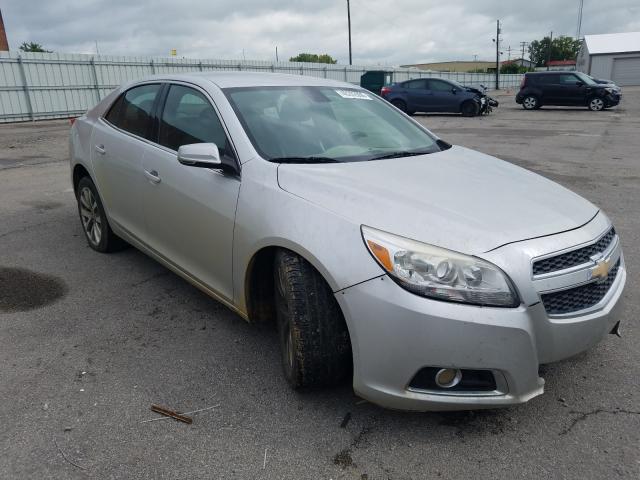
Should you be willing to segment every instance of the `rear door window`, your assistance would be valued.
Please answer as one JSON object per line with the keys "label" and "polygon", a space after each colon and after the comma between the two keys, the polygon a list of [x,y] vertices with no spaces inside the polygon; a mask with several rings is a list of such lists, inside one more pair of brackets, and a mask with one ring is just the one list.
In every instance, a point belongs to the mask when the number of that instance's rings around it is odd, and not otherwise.
{"label": "rear door window", "polygon": [[414,81],[404,82],[403,86],[408,89],[428,89],[427,81],[425,80],[412,80]]}
{"label": "rear door window", "polygon": [[192,88],[174,84],[170,86],[160,122],[159,144],[176,151],[183,145],[199,143],[215,143],[221,155],[233,156],[233,152],[223,127],[214,108],[206,97],[200,92]]}
{"label": "rear door window", "polygon": [[140,137],[151,140],[152,120],[151,116],[155,101],[161,86],[160,84],[147,84],[132,88],[125,92],[114,104],[105,117],[106,120],[115,126]]}

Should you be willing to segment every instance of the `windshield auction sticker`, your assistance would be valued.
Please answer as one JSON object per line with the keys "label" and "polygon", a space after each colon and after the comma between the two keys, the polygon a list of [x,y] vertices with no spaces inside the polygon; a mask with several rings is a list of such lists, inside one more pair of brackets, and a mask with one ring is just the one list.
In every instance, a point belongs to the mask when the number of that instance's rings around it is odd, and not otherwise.
{"label": "windshield auction sticker", "polygon": [[335,90],[335,92],[339,95],[344,98],[351,99],[372,100],[372,98],[367,94],[363,92],[352,90]]}

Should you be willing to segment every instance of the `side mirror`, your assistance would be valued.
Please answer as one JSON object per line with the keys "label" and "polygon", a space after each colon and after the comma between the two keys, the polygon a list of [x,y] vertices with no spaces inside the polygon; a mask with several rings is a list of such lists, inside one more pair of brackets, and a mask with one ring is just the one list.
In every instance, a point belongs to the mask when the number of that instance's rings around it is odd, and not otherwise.
{"label": "side mirror", "polygon": [[178,160],[182,165],[204,168],[221,168],[222,166],[218,147],[213,143],[200,143],[196,144],[181,145],[178,150]]}
{"label": "side mirror", "polygon": [[454,87],[451,89],[451,91],[454,95],[455,94],[457,93],[458,89]]}

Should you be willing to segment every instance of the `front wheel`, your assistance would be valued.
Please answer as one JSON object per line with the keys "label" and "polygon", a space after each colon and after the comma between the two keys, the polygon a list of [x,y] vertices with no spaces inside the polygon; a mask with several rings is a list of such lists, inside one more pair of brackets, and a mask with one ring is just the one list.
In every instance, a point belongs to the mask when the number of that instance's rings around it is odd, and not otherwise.
{"label": "front wheel", "polygon": [[461,112],[463,116],[468,117],[472,117],[478,115],[480,111],[480,107],[477,102],[472,100],[468,100],[463,103],[461,107]]}
{"label": "front wheel", "polygon": [[338,384],[350,377],[352,365],[352,359],[349,335],[343,315],[331,289],[316,269],[301,257],[293,252],[282,250],[276,254],[274,268],[275,294],[278,334],[281,346],[282,363],[286,379],[294,389],[298,389]]}
{"label": "front wheel", "polygon": [[590,98],[588,105],[589,110],[594,111],[600,111],[604,109],[605,105],[604,101],[601,98],[595,97],[591,99]]}

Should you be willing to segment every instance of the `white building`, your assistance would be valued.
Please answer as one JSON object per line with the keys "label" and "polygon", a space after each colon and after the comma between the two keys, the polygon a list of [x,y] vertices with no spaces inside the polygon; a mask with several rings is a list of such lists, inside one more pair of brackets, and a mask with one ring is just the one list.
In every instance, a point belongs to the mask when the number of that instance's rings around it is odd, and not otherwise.
{"label": "white building", "polygon": [[577,70],[584,72],[596,78],[613,80],[617,85],[640,85],[640,32],[629,32],[623,33],[592,35],[585,35],[584,40],[577,58]]}

